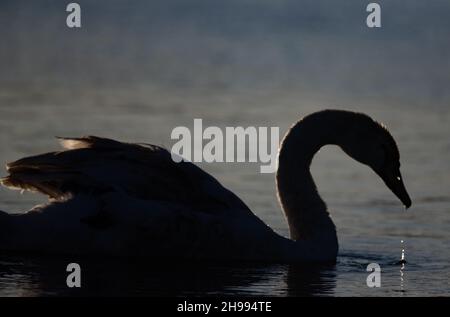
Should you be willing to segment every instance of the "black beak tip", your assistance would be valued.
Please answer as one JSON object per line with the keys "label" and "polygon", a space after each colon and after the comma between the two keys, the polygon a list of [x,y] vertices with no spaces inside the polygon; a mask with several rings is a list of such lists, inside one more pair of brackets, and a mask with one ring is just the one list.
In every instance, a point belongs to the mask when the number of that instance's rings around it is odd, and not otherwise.
{"label": "black beak tip", "polygon": [[405,209],[409,209],[411,207],[412,203],[411,199],[408,197],[403,201],[403,202]]}

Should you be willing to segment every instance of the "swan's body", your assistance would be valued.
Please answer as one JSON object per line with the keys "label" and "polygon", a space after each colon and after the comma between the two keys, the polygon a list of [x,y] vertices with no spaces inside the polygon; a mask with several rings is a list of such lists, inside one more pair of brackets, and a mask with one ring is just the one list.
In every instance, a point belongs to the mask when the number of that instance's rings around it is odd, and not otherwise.
{"label": "swan's body", "polygon": [[410,201],[400,178],[396,184],[393,179],[400,176],[398,168],[398,151],[394,141],[387,130],[365,115],[350,112],[329,110],[313,114],[296,123],[286,135],[280,148],[277,181],[279,198],[289,223],[291,240],[280,236],[255,216],[243,202],[211,176],[190,162],[175,163],[166,149],[151,145],[130,144],[94,137],[75,139],[63,139],[62,143],[66,150],[22,159],[7,165],[9,175],[1,181],[5,186],[45,193],[51,198],[51,202],[20,215],[10,215],[0,212],[0,250],[62,254],[144,256],[159,259],[274,261],[281,262],[312,261],[334,261],[339,250],[335,227],[326,208],[315,187],[309,168],[313,155],[325,144],[338,144],[354,158],[371,166],[408,207]]}

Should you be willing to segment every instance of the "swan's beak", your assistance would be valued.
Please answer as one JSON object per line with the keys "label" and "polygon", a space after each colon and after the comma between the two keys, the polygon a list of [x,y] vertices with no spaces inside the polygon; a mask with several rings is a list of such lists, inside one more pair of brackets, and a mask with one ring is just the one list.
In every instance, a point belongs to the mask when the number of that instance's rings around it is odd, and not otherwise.
{"label": "swan's beak", "polygon": [[400,200],[404,204],[405,208],[409,208],[412,203],[409,195],[406,189],[399,169],[387,169],[380,173],[380,176],[383,180],[387,186]]}

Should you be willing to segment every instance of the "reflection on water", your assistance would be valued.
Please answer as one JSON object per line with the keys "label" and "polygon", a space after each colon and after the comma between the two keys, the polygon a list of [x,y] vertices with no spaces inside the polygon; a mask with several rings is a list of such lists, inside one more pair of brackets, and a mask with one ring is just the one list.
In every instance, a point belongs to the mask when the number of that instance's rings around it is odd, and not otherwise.
{"label": "reflection on water", "polygon": [[287,288],[288,290],[287,295],[292,296],[300,296],[333,295],[336,284],[336,274],[334,266],[326,266],[290,265],[288,271],[286,282]]}
{"label": "reflection on water", "polygon": [[[96,260],[84,258],[28,257],[8,255],[0,257],[0,296],[180,296],[213,296],[217,295],[266,296],[392,296],[442,295],[450,294],[448,282],[448,268],[442,263],[435,263],[427,266],[423,264],[398,264],[393,262],[392,258],[382,257],[381,265],[382,271],[380,288],[369,288],[366,284],[366,265],[380,259],[378,255],[366,256],[354,254],[344,254],[339,257],[336,265],[308,265],[304,264],[288,265],[273,264],[173,263],[159,263],[147,260],[111,259]],[[67,288],[66,283],[67,274],[66,266],[73,261],[81,265],[81,288]]]}
{"label": "reflection on water", "polygon": [[232,295],[310,296],[315,295],[332,295],[335,287],[335,266],[330,266],[241,264],[200,263],[196,264],[168,263],[157,263],[149,261],[135,261],[115,259],[101,260],[78,259],[77,263],[81,265],[82,287],[69,289],[66,285],[66,266],[75,259],[27,257],[8,256],[0,258],[0,296],[147,296],[171,296],[192,295],[197,296]]}

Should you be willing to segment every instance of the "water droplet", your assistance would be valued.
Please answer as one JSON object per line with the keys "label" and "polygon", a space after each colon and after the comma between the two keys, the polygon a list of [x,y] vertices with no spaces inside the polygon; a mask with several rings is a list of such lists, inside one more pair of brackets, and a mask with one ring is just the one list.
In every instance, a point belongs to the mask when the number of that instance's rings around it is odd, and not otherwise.
{"label": "water droplet", "polygon": [[403,245],[404,245],[404,240],[401,240],[401,247],[402,245],[401,254],[401,260],[398,262],[401,264],[400,271],[400,290],[401,292],[405,292],[404,287],[404,272],[406,260],[405,259],[405,249]]}
{"label": "water droplet", "polygon": [[403,246],[404,242],[404,240],[401,240],[402,247],[401,258],[401,262],[404,262],[402,263],[406,262],[405,259],[405,250]]}
{"label": "water droplet", "polygon": [[405,248],[403,247],[404,241],[405,240],[401,240],[401,258],[397,263],[402,265],[402,269],[404,265],[406,263],[405,254]]}

